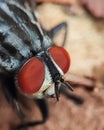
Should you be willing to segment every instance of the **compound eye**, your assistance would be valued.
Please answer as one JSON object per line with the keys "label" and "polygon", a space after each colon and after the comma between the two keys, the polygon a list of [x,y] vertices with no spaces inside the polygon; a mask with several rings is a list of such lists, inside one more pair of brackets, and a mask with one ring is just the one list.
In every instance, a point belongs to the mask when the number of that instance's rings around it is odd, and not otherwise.
{"label": "compound eye", "polygon": [[26,94],[33,94],[37,92],[38,92],[38,91],[41,87],[44,80],[45,71],[44,66],[44,65],[39,59],[35,57],[36,58],[32,58],[27,61],[20,70],[18,76],[18,85],[21,91]]}
{"label": "compound eye", "polygon": [[63,71],[65,74],[67,72],[70,66],[70,57],[67,51],[62,47],[56,46],[54,46],[50,48],[49,51],[52,57],[56,63]]}

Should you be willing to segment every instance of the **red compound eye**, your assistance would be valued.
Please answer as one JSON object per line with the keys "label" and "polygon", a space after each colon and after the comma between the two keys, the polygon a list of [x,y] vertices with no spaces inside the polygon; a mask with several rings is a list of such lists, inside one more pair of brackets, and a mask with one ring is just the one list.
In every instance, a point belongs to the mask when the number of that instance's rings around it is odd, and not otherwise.
{"label": "red compound eye", "polygon": [[70,58],[68,53],[63,47],[55,46],[53,48],[52,46],[49,50],[50,53],[52,57],[57,64],[63,71],[65,74],[67,72],[70,66]]}
{"label": "red compound eye", "polygon": [[32,59],[28,59],[30,60],[26,62],[28,63],[24,64],[24,65],[19,72],[18,77],[18,84],[22,92],[28,94],[33,94],[37,92],[40,88],[44,80],[45,71],[44,68],[44,64],[37,58],[30,58]]}

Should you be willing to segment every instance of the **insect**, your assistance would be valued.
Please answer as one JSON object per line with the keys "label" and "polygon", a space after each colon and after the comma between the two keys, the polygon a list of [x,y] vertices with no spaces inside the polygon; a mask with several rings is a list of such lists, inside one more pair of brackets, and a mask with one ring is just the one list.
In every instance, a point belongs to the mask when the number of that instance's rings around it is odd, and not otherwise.
{"label": "insect", "polygon": [[[59,100],[59,93],[60,89],[64,87],[68,87],[71,91],[72,90],[71,86],[67,83],[69,82],[64,81],[63,75],[67,72],[70,66],[70,57],[67,51],[62,47],[53,44],[51,39],[50,37],[54,36],[54,33],[55,29],[59,28],[59,26],[58,26],[49,32],[47,33],[40,25],[34,13],[28,10],[24,7],[16,0],[1,0],[0,3],[0,74],[3,79],[4,83],[4,88],[3,88],[7,99],[17,111],[18,114],[22,115],[23,113],[22,108],[21,110],[21,105],[18,100],[18,96],[21,95],[25,96],[34,100],[37,101],[37,104],[39,107],[43,117],[43,121],[34,122],[30,122],[24,123],[19,126],[19,128],[23,128],[31,126],[36,126],[34,125],[44,123],[47,118],[48,114],[47,104],[46,106],[45,98],[52,97],[56,97],[57,100]],[[60,28],[61,27],[66,24],[60,24]]]}

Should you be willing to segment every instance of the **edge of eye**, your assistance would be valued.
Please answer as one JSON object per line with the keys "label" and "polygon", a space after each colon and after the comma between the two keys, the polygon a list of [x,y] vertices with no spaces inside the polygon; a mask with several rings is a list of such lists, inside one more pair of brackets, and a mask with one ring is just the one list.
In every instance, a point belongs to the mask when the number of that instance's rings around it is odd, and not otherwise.
{"label": "edge of eye", "polygon": [[[38,91],[31,94],[26,93],[22,91],[21,87],[19,85],[18,81],[18,77],[19,73],[28,62],[35,57],[31,57],[31,58],[26,61],[20,68],[16,74],[15,79],[15,83],[16,87],[20,94],[29,98],[34,98],[35,97],[42,98],[43,96],[41,92],[41,85]],[[44,61],[40,58],[38,56],[34,58],[38,58],[40,61],[41,61],[44,66],[45,66],[45,65]],[[45,74],[45,67],[44,68],[44,76]],[[45,79],[45,76],[44,77]],[[44,80],[43,81],[44,83]]]}
{"label": "edge of eye", "polygon": [[[71,64],[71,58],[70,58],[70,55],[67,50],[63,47],[62,46],[57,46],[57,45],[55,45],[49,48],[48,51],[51,57],[59,67],[62,69],[63,72],[64,72],[64,74],[67,73],[70,67],[70,64]],[[54,56],[56,56],[57,57],[59,54],[63,54],[61,56],[64,56],[65,59],[67,59],[65,60],[67,63],[66,66],[64,66],[65,68],[62,68],[63,65],[62,64],[63,64],[63,62],[60,62],[60,64],[58,64],[59,63],[59,61],[57,62],[57,60],[54,59],[58,59],[58,58],[56,58]],[[58,54],[58,55],[54,55],[54,54]],[[52,49],[52,51],[50,49]],[[62,53],[60,53],[61,51]],[[59,65],[62,65],[62,66]],[[59,53],[58,52],[59,52]],[[54,55],[54,56],[53,55]],[[59,58],[60,59],[60,58]],[[61,61],[61,60],[60,60]]]}

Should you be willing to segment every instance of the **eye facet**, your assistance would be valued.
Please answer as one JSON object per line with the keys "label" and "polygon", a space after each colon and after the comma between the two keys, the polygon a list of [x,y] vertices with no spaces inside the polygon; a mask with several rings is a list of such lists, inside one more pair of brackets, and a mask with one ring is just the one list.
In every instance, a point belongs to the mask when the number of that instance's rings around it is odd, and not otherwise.
{"label": "eye facet", "polygon": [[55,46],[53,48],[52,46],[49,50],[50,53],[52,57],[57,64],[63,71],[65,74],[67,72],[70,66],[70,57],[68,53],[63,47]]}
{"label": "eye facet", "polygon": [[18,86],[19,86],[21,91],[26,94],[33,94],[37,92],[38,92],[38,91],[41,87],[44,80],[45,71],[44,66],[44,65],[38,58],[34,57],[34,58],[29,59],[23,66],[19,72],[18,77]]}

